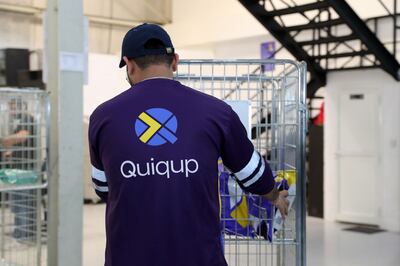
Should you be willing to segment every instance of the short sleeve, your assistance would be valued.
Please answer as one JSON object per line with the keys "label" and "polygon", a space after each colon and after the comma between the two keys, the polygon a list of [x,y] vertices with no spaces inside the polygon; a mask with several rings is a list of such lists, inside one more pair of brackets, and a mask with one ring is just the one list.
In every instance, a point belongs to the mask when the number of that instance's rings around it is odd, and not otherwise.
{"label": "short sleeve", "polygon": [[263,158],[255,149],[247,134],[246,130],[236,113],[230,108],[229,122],[224,131],[223,142],[221,156],[225,166],[233,173],[237,181],[245,191],[255,194],[262,195],[269,193],[273,189],[275,184],[271,169],[267,162]]}
{"label": "short sleeve", "polygon": [[107,201],[108,191],[109,191],[108,182],[99,152],[98,141],[98,128],[95,121],[94,122],[92,118],[90,119],[88,137],[89,148],[91,167],[91,173],[92,183],[96,193],[102,200]]}

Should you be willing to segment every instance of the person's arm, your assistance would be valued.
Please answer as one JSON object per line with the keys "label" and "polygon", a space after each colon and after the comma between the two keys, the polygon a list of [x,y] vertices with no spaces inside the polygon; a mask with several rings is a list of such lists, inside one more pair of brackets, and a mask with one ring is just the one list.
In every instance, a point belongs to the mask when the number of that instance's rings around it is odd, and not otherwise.
{"label": "person's arm", "polygon": [[34,123],[34,118],[29,115],[23,115],[21,120],[19,124],[14,132],[14,134],[4,137],[1,141],[2,146],[7,150],[4,154],[6,158],[12,155],[12,148],[13,146],[18,144],[23,143],[28,140],[29,135],[34,135],[32,128],[32,127]]}
{"label": "person's arm", "polygon": [[92,168],[91,173],[92,183],[96,193],[103,201],[107,202],[109,187],[108,189],[108,184],[107,177],[104,170],[103,164],[102,164],[98,149],[98,129],[95,122],[94,123],[91,118],[89,125],[89,130],[88,134],[89,140],[89,146],[91,166]]}
{"label": "person's arm", "polygon": [[108,186],[107,179],[103,170],[98,169],[92,165],[92,170],[91,174],[93,187],[95,191],[96,194],[105,202],[107,202],[108,194]]}
{"label": "person's arm", "polygon": [[28,130],[21,130],[16,133],[12,135],[7,136],[2,139],[2,145],[5,149],[9,149],[13,146],[17,144],[25,142],[30,134]]}
{"label": "person's arm", "polygon": [[281,212],[283,216],[287,214],[288,207],[287,192],[279,192],[275,187],[275,181],[270,166],[255,149],[252,143],[249,139],[246,131],[237,114],[230,108],[229,121],[224,130],[224,138],[221,156],[225,166],[232,172],[242,189],[253,194],[261,195],[272,202]]}
{"label": "person's arm", "polygon": [[2,144],[6,149],[10,149],[15,145],[22,143],[24,143],[29,137],[30,136],[34,136],[35,134],[35,121],[33,117],[30,115],[25,113],[21,115],[19,124],[17,126],[14,132],[14,134],[8,136],[2,139]]}

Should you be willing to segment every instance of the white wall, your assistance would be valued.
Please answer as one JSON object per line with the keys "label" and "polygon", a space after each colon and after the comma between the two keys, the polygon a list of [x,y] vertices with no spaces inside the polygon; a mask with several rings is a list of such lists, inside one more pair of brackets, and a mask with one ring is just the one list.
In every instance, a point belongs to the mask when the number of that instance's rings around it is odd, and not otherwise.
{"label": "white wall", "polygon": [[[183,46],[203,44],[213,42],[217,42],[241,38],[256,36],[267,33],[264,27],[236,0],[203,0],[199,1],[195,0],[173,0],[173,23],[165,26],[174,38],[176,46]],[[370,1],[366,5],[363,1],[355,0],[348,0],[349,4],[355,9],[362,18],[387,14],[378,1]],[[303,18],[300,16],[288,16],[285,21],[289,25],[299,23]],[[279,8],[284,8],[285,5],[276,0],[275,5]],[[309,3],[309,0],[297,0],[296,4]],[[392,0],[383,0],[390,9]]]}
{"label": "white wall", "polygon": [[[260,59],[260,47],[261,43],[275,40],[268,34],[264,34],[251,37],[230,40],[211,43],[210,44],[196,45],[185,46],[176,48],[177,53],[179,54],[181,58],[188,59],[208,59],[212,58],[217,59]],[[283,50],[277,54],[275,58],[288,59],[293,59],[290,53],[285,50]],[[276,48],[280,48],[280,44],[277,41]]]}
{"label": "white wall", "polygon": [[[170,34],[176,47],[182,58],[213,58],[260,58],[259,46],[261,42],[273,40],[273,37],[269,33],[238,1],[226,0],[220,0],[216,1],[210,0],[195,1],[189,0],[173,0],[173,10],[172,23],[163,26]],[[355,0],[350,0],[349,2],[359,14],[362,18],[381,15],[385,12],[378,2],[365,4]],[[390,19],[379,22],[379,37],[387,46],[391,52],[392,46],[390,43],[392,36],[392,23]],[[295,17],[288,17],[284,19],[287,25],[302,23],[299,19],[304,19],[300,15]],[[310,39],[313,30],[308,30],[296,37],[297,40],[306,39]],[[337,34],[344,34],[349,31],[348,26],[337,28]],[[286,51],[277,55],[277,58],[294,58]],[[342,45],[338,47],[338,52],[349,52],[349,49]],[[352,64],[358,64],[358,57],[347,66],[352,66]],[[347,59],[337,59],[337,63],[344,63]],[[306,0],[299,0],[298,3],[307,2]],[[391,7],[387,0],[383,1],[390,7]],[[400,52],[398,52],[398,58],[400,61]],[[372,21],[369,26],[373,27]]]}
{"label": "white wall", "polygon": [[126,80],[126,72],[125,68],[120,69],[118,67],[120,58],[118,56],[99,54],[89,54],[89,61],[88,85],[84,86],[84,116],[87,117],[91,114],[98,105],[122,92],[130,87],[130,86]]}
{"label": "white wall", "polygon": [[170,33],[174,40],[176,46],[180,47],[184,46],[204,44],[258,35],[267,33],[265,29],[237,0],[204,0],[198,1],[178,0],[174,0],[172,9],[173,11],[173,23],[165,26],[166,30]]}
{"label": "white wall", "polygon": [[[399,117],[400,109],[400,83],[394,81],[394,79],[381,70],[366,70],[360,71],[335,72],[328,74],[328,84],[325,91],[326,95],[325,113],[324,144],[325,149],[324,154],[324,215],[327,220],[335,221],[338,208],[338,197],[339,193],[338,188],[337,158],[335,154],[338,146],[338,130],[340,121],[338,121],[337,116],[339,103],[339,92],[347,90],[373,90],[378,91],[381,95],[381,110],[375,110],[381,114],[379,132],[379,161],[378,192],[380,216],[379,225],[383,228],[395,231],[400,231],[400,121]],[[354,197],[357,197],[357,193],[363,193],[354,188]]]}
{"label": "white wall", "polygon": [[[216,43],[214,46],[215,52],[215,57],[223,59],[261,59],[260,49],[261,43],[276,40],[268,33],[251,37],[237,39],[221,42]],[[275,58],[286,59],[294,59],[292,55],[284,49],[276,54]],[[276,42],[276,50],[281,46],[279,42]]]}

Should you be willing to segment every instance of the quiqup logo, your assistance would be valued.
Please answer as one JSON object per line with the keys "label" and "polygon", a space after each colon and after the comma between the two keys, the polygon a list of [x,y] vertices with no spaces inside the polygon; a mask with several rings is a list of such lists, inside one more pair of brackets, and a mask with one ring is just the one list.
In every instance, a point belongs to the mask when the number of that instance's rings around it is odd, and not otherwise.
{"label": "quiqup logo", "polygon": [[[152,108],[140,113],[135,122],[135,132],[139,140],[144,143],[151,146],[159,146],[168,143],[174,144],[178,139],[176,135],[178,124],[176,116],[169,110],[162,108]],[[126,179],[130,179],[151,176],[157,176],[169,178],[182,176],[188,178],[199,171],[200,166],[197,160],[193,158],[187,158],[171,160],[169,159],[161,160],[157,160],[157,158],[150,158],[150,160],[146,162],[137,162],[129,160],[125,160],[121,163],[120,168],[121,175]]]}
{"label": "quiqup logo", "polygon": [[140,141],[148,145],[153,146],[159,146],[164,144],[168,142],[173,144],[178,140],[176,135],[178,124],[176,116],[168,110],[163,108],[151,108],[141,113],[138,117],[135,122],[135,130],[136,134]]}
{"label": "quiqup logo", "polygon": [[122,176],[126,178],[152,176],[156,175],[160,176],[164,176],[168,179],[175,175],[182,175],[187,178],[191,175],[197,173],[199,169],[199,164],[197,160],[193,159],[172,160],[160,161],[156,161],[153,157],[148,162],[140,164],[129,160],[125,160],[125,161],[121,163],[120,169]]}

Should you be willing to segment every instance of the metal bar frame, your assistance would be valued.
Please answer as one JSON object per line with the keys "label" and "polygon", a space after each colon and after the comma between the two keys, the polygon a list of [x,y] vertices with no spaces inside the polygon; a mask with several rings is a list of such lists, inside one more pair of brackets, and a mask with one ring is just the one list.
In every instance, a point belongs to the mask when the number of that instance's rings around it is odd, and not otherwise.
{"label": "metal bar frame", "polygon": [[[305,164],[306,152],[305,145],[300,145],[300,149],[298,150],[297,161],[297,170],[300,177],[305,177],[297,180],[297,185],[300,189],[296,193],[298,198],[296,208],[302,215],[297,216],[296,223],[297,233],[296,237],[298,242],[296,254],[300,254],[296,262],[297,266],[307,266],[306,253],[306,216],[305,216],[307,208],[305,203],[307,202],[306,195],[306,173]],[[298,109],[299,111],[298,115],[298,119],[299,127],[306,129],[298,131],[298,143],[306,143],[307,114],[306,93],[305,93],[307,85],[306,76],[306,68],[305,63],[301,63],[299,67],[300,74],[299,77],[299,92],[298,90],[300,100]]]}
{"label": "metal bar frame", "polygon": [[[12,206],[28,209],[35,218],[27,217],[22,218],[31,223],[32,228],[28,230],[37,237],[30,245],[30,249],[36,253],[35,257],[29,255],[29,266],[33,265],[42,266],[42,212],[45,208],[42,205],[42,190],[48,188],[48,182],[43,180],[44,175],[48,178],[48,160],[49,156],[48,151],[50,121],[49,118],[50,112],[49,93],[33,88],[22,89],[8,88],[2,88],[0,92],[8,96],[5,98],[20,97],[24,100],[29,100],[35,104],[33,109],[29,109],[29,113],[33,115],[38,115],[34,124],[38,133],[30,137],[36,139],[36,145],[38,149],[27,148],[13,149],[13,151],[22,150],[26,151],[33,150],[38,152],[35,156],[37,160],[31,160],[24,158],[20,161],[24,163],[34,164],[34,170],[31,171],[38,175],[37,182],[28,185],[2,184],[0,188],[1,198],[1,227],[0,234],[1,246],[0,248],[1,258],[7,257],[5,246],[6,242],[5,235],[5,226],[11,226],[5,224],[6,220],[6,212],[5,208]],[[25,191],[33,193],[29,197],[29,203],[33,205],[26,206],[28,199],[18,200],[10,198],[8,202],[5,199],[6,194],[10,195],[22,193]],[[16,258],[14,253],[9,255],[11,260]],[[25,211],[17,215],[27,215]],[[19,111],[10,111],[10,114],[17,113]],[[45,164],[45,169],[41,168]],[[38,99],[40,99],[40,106],[39,104]]]}
{"label": "metal bar frame", "polygon": [[[231,94],[229,82],[240,83],[238,77],[246,79],[260,82],[279,82],[282,84],[270,87],[262,84],[262,92],[273,94],[268,99],[277,99],[267,104],[276,104],[272,111],[277,110],[279,113],[284,112],[279,117],[284,120],[277,120],[274,113],[271,113],[270,123],[272,130],[271,135],[275,132],[278,134],[284,133],[285,126],[297,126],[296,137],[296,157],[295,166],[288,165],[279,158],[273,159],[273,153],[278,150],[271,149],[271,160],[277,161],[275,163],[283,163],[282,167],[292,167],[296,168],[297,178],[296,201],[295,205],[296,213],[295,223],[296,233],[293,239],[284,239],[280,242],[271,243],[271,253],[264,254],[267,256],[271,255],[271,260],[267,259],[273,265],[281,265],[288,266],[292,265],[301,266],[306,266],[306,231],[305,218],[306,210],[305,201],[306,197],[305,158],[305,141],[307,121],[306,80],[307,67],[305,63],[296,63],[290,60],[182,60],[179,65],[187,65],[186,71],[178,72],[175,77],[179,81],[187,81],[189,87],[192,82],[203,82],[208,81],[212,82],[206,90],[214,95],[214,81],[225,82],[229,85],[220,84],[219,89],[221,92],[220,96],[223,97],[229,93],[234,100],[241,89],[236,87],[236,94]],[[284,73],[283,77],[276,77],[274,73],[266,74],[267,78],[263,81],[259,77],[248,75],[238,76],[237,70],[238,66],[247,66],[247,73],[251,73],[249,66],[256,66],[262,64],[275,64],[285,64],[284,69]],[[273,89],[278,86],[284,88],[292,83],[293,76],[296,76],[294,84],[297,84],[293,103],[293,107],[296,111],[295,121],[293,125],[283,117],[286,109],[282,107],[283,101],[287,102],[285,91],[280,93]],[[229,245],[228,255],[227,259],[233,259],[233,265],[240,265],[237,257],[232,258],[230,252],[237,254],[240,250],[237,244],[240,242],[249,243],[248,239],[237,237],[231,237],[225,242],[236,241],[236,244]],[[282,245],[291,245],[294,240],[294,250],[296,250],[296,258],[290,260],[290,264],[286,263],[285,258],[285,250]],[[203,75],[203,65],[211,65],[212,73],[214,73],[214,67],[218,67],[224,77],[216,77],[212,74]],[[263,115],[259,112],[265,108],[261,105],[262,95],[256,92],[256,99],[252,99],[258,103],[252,107],[258,110],[256,114]],[[229,64],[236,67],[236,74],[232,73],[226,78],[227,73],[225,66]],[[281,137],[279,144],[274,144],[275,148],[280,147],[294,147],[285,145],[284,141]],[[268,252],[269,248],[263,249],[255,243],[256,252]],[[197,65],[200,72],[196,75],[192,75],[195,71],[190,69],[192,65]],[[261,138],[260,128],[251,128],[252,134],[256,133]],[[257,120],[264,124],[268,122],[261,116],[257,116]],[[278,252],[276,261],[272,259],[274,252]],[[253,90],[244,85],[243,89]],[[260,144],[261,139],[256,139],[256,143]],[[290,70],[286,63],[294,67]],[[203,88],[200,83],[199,88]]]}

